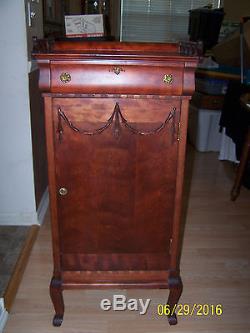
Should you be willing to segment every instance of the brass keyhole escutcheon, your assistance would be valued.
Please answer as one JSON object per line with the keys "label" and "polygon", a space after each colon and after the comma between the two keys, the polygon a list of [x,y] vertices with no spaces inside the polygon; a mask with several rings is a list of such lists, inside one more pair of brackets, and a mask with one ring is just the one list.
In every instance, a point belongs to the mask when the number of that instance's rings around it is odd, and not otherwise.
{"label": "brass keyhole escutcheon", "polygon": [[61,73],[60,78],[61,82],[66,83],[70,82],[71,80],[71,75],[69,73],[65,72],[63,73]]}
{"label": "brass keyhole escutcheon", "polygon": [[68,192],[68,190],[64,187],[63,187],[59,189],[59,194],[62,196],[66,196]]}
{"label": "brass keyhole escutcheon", "polygon": [[117,75],[118,75],[122,72],[126,72],[125,71],[122,67],[118,66],[114,66],[110,71],[111,73],[111,71]]}
{"label": "brass keyhole escutcheon", "polygon": [[171,74],[165,74],[163,80],[164,83],[168,84],[172,84],[173,82],[173,75]]}

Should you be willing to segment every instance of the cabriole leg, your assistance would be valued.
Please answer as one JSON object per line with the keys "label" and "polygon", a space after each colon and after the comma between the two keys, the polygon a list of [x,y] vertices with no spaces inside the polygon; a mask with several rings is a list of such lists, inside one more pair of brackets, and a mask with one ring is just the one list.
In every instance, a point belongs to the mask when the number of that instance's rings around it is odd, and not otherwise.
{"label": "cabriole leg", "polygon": [[62,281],[57,279],[53,277],[50,284],[50,296],[55,310],[55,314],[53,320],[53,325],[59,327],[57,326],[61,326],[63,320],[64,310],[64,304],[62,290]]}
{"label": "cabriole leg", "polygon": [[177,323],[177,317],[175,311],[176,306],[178,303],[180,296],[181,296],[183,287],[181,279],[178,275],[177,277],[169,277],[169,281],[168,282],[170,291],[167,304],[168,303],[170,310],[170,315],[168,316],[168,320],[170,325],[176,325]]}

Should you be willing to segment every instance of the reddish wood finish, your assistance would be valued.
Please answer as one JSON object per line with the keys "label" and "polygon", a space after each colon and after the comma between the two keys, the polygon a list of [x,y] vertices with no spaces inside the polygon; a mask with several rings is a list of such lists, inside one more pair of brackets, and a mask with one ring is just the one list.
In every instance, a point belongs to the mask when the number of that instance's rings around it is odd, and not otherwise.
{"label": "reddish wood finish", "polygon": [[[41,88],[44,92],[49,173],[54,263],[54,278],[51,284],[51,295],[56,313],[53,325],[61,325],[63,308],[62,290],[72,288],[170,288],[169,303],[172,308],[181,295],[182,285],[179,273],[180,237],[180,219],[183,175],[189,99],[194,87],[194,69],[198,58],[179,55],[180,46],[175,44],[115,43],[85,43],[61,42],[53,45],[47,53],[36,54],[41,72]],[[62,82],[60,75],[67,72],[66,78],[68,82]],[[176,324],[176,319],[174,315],[169,320],[170,324]]]}
{"label": "reddish wood finish", "polygon": [[116,287],[125,288],[138,288],[138,286],[141,288],[152,288],[152,286],[155,288],[167,288],[168,284],[169,272],[165,270],[166,271],[149,270],[151,271],[139,270],[130,271],[126,270],[121,271],[73,271],[63,271],[62,275],[63,281],[63,289],[74,288],[94,288],[98,287],[99,289],[106,288],[118,288]]}
{"label": "reddish wood finish", "polygon": [[[151,64],[147,67],[141,66],[139,61],[135,62],[127,62],[125,65],[121,62],[116,61],[114,64],[106,65],[95,63],[83,63],[79,62],[63,63],[59,61],[52,61],[51,66],[51,92],[76,93],[80,93],[84,91],[86,93],[94,93],[97,91],[100,93],[110,94],[114,93],[119,94],[136,94],[139,86],[141,94],[155,94],[159,95],[163,94],[174,95],[182,95],[182,88],[183,68],[177,63],[172,62],[167,66],[159,62]],[[60,82],[60,74],[65,72],[71,74],[71,81],[67,83]],[[173,84],[168,84],[164,83],[164,74],[171,74],[173,77]],[[118,75],[114,71],[119,68],[120,72]]]}
{"label": "reddish wood finish", "polygon": [[127,54],[138,54],[140,58],[147,52],[151,58],[158,54],[166,54],[164,55],[174,54],[175,55],[179,53],[180,47],[178,43],[135,43],[127,42],[119,43],[114,41],[110,42],[91,42],[77,43],[68,39],[67,41],[58,42],[51,44],[51,52],[56,53],[61,53],[63,52],[76,54],[77,53],[86,53],[91,54],[95,57],[107,54],[114,56],[116,54],[126,55]]}
{"label": "reddish wood finish", "polygon": [[56,326],[61,326],[63,320],[64,312],[64,302],[62,292],[62,282],[61,280],[57,280],[55,277],[53,277],[50,284],[50,293],[51,299],[55,309],[56,314],[53,319],[53,325]]}

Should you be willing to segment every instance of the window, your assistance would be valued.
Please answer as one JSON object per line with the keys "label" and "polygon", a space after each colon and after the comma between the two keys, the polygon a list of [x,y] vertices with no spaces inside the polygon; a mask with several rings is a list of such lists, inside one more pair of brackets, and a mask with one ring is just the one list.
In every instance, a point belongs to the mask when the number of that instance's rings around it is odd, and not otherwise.
{"label": "window", "polygon": [[212,4],[215,9],[222,2],[218,0],[144,0],[122,0],[121,41],[129,41],[162,42],[177,40],[184,40],[188,39],[188,33],[189,11],[191,9],[197,8]]}

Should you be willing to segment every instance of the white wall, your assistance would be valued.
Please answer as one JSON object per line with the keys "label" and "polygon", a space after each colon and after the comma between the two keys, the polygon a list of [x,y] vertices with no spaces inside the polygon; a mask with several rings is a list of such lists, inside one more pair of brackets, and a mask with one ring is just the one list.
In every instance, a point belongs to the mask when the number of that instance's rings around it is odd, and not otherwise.
{"label": "white wall", "polygon": [[1,70],[0,106],[1,110],[0,115],[1,119],[0,132],[0,224],[30,224],[37,223],[37,218],[35,202],[32,154],[32,149],[30,119],[29,101],[28,78],[27,44],[25,14],[24,0],[0,0],[0,50]]}

